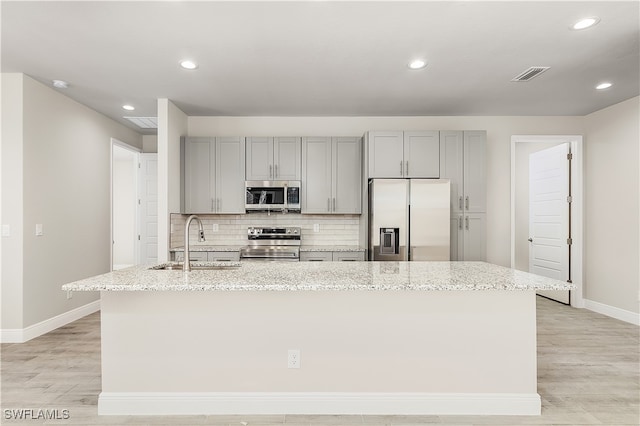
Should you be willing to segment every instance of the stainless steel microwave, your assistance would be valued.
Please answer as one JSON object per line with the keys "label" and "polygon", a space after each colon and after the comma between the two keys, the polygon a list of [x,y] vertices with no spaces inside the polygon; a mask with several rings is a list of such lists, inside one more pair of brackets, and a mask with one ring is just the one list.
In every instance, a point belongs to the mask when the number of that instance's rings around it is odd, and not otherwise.
{"label": "stainless steel microwave", "polygon": [[300,181],[245,181],[246,198],[245,205],[246,211],[289,211],[300,212]]}

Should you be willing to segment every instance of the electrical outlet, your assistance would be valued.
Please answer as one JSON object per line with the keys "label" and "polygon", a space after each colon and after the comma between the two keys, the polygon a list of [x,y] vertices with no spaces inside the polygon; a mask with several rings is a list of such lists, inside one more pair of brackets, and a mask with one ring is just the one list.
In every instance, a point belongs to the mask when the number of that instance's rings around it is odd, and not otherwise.
{"label": "electrical outlet", "polygon": [[42,236],[43,234],[43,225],[41,224],[36,224],[35,227],[35,235],[38,236]]}
{"label": "electrical outlet", "polygon": [[288,350],[288,368],[291,369],[299,369],[300,367],[300,350],[296,349],[292,349]]}
{"label": "electrical outlet", "polygon": [[218,232],[219,230],[219,225],[216,223],[215,222],[212,226],[212,231],[214,232]]}
{"label": "electrical outlet", "polygon": [[67,296],[66,296],[68,300],[71,299],[72,299],[73,295],[71,290],[67,290]]}
{"label": "electrical outlet", "polygon": [[314,224],[313,226],[313,230],[315,233],[319,232],[319,224]]}

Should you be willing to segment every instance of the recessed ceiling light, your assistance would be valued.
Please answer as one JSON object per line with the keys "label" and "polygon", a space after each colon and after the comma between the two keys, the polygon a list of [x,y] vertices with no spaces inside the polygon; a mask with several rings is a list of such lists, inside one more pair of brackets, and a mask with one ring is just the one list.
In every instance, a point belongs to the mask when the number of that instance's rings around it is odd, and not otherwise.
{"label": "recessed ceiling light", "polygon": [[589,18],[584,18],[576,22],[571,28],[575,30],[580,30],[588,28],[597,24],[600,20],[598,17],[587,17]]}
{"label": "recessed ceiling light", "polygon": [[426,67],[427,64],[425,60],[419,59],[414,59],[416,60],[412,60],[408,65],[409,68],[415,70],[421,69]]}
{"label": "recessed ceiling light", "polygon": [[602,90],[610,88],[612,85],[612,83],[608,82],[603,82],[599,84],[596,87],[597,90]]}
{"label": "recessed ceiling light", "polygon": [[127,105],[123,105],[122,108],[126,110],[131,111],[135,110],[135,107],[131,105],[125,104]]}
{"label": "recessed ceiling light", "polygon": [[69,87],[69,83],[65,81],[61,80],[53,80],[52,83],[54,87],[62,89],[66,89]]}
{"label": "recessed ceiling light", "polygon": [[185,69],[189,70],[193,70],[198,68],[198,64],[190,60],[184,60],[180,62],[180,66]]}

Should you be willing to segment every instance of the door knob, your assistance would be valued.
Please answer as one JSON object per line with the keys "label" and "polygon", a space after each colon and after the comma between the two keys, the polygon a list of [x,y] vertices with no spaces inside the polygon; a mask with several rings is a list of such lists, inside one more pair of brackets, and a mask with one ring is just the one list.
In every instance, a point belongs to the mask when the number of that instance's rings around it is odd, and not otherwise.
{"label": "door knob", "polygon": [[528,238],[528,239],[529,242],[533,242],[533,239],[532,238]]}

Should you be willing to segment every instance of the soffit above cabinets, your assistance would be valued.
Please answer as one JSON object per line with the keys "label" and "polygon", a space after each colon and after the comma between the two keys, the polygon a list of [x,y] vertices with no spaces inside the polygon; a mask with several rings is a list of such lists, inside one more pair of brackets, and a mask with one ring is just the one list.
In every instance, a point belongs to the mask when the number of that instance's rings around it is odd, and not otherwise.
{"label": "soffit above cabinets", "polygon": [[[156,129],[142,129],[124,118],[121,104],[132,104],[138,116],[155,117],[158,98],[169,98],[189,116],[402,116],[425,115],[584,115],[639,94],[639,3],[626,1],[508,2],[452,2],[448,1],[400,2],[66,2],[42,2],[2,2],[2,72],[22,72],[50,86],[53,78],[70,82],[62,93],[140,132],[153,133]],[[530,66],[552,67],[525,84],[509,81]],[[601,20],[594,27],[578,31],[569,27],[584,16],[598,16]],[[417,71],[406,66],[414,58],[423,58],[428,66]],[[197,61],[198,69],[185,71],[178,64],[185,59]],[[594,91],[594,86],[605,79],[615,84],[605,91]]]}

